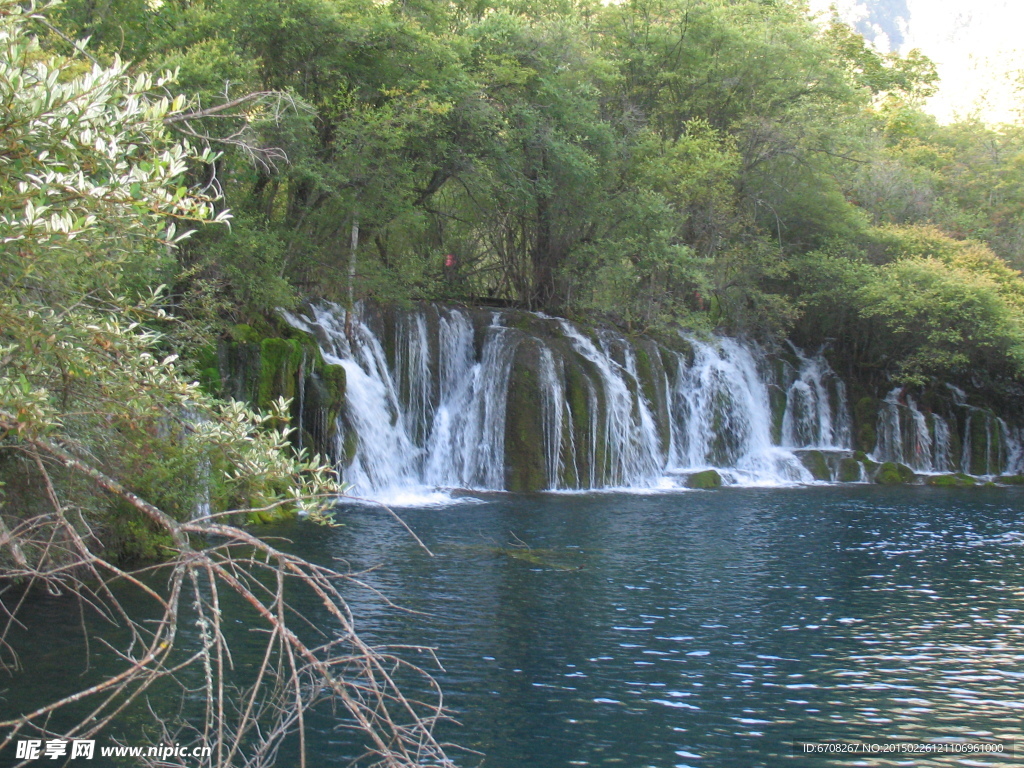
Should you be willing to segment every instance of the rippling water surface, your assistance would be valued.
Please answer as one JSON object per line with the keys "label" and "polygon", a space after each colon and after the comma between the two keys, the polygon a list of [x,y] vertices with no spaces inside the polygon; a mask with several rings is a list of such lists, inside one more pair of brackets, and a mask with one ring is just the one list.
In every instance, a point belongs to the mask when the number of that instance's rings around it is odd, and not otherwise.
{"label": "rippling water surface", "polygon": [[[429,616],[396,614],[365,598],[355,598],[364,629],[385,640],[435,645],[445,671],[437,673],[461,727],[447,727],[444,736],[483,753],[486,768],[549,768],[581,765],[638,767],[824,765],[829,761],[793,755],[792,741],[831,739],[1021,739],[1024,710],[1024,496],[1015,490],[859,489],[723,490],[655,495],[580,495],[502,496],[483,502],[402,513],[437,556],[431,560],[383,514],[365,509],[343,514],[347,525],[302,544],[345,558],[355,567],[384,564],[369,580],[397,602]],[[1006,756],[842,760],[845,765],[1020,765]],[[324,760],[340,759],[345,750],[328,739],[319,746]]]}
{"label": "rippling water surface", "polygon": [[[1024,765],[1024,493],[1019,489],[860,488],[738,489],[664,494],[504,495],[401,513],[437,556],[429,558],[387,513],[368,507],[342,509],[340,529],[296,525],[270,531],[292,538],[294,549],[320,562],[343,560],[354,570],[379,566],[363,578],[393,601],[418,613],[397,612],[367,590],[354,590],[350,598],[363,634],[379,642],[433,645],[444,669],[436,673],[458,725],[445,725],[442,736],[483,754],[458,756],[459,766],[493,768],[567,768],[572,765],[641,768],[862,765]],[[826,739],[913,740],[1020,740],[1019,756],[828,760],[794,755],[793,741]],[[357,749],[325,714],[316,720],[313,766],[345,765]],[[68,663],[60,632],[54,629],[37,650],[34,670]],[[46,673],[7,686],[0,709],[18,707],[18,696],[43,695]],[[237,663],[246,665],[245,650],[238,646]]]}

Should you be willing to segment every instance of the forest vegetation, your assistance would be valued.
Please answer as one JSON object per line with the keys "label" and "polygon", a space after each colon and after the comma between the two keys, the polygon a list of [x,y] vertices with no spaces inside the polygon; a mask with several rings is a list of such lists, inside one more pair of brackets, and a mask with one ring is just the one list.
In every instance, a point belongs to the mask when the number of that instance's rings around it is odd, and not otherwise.
{"label": "forest vegetation", "polygon": [[497,303],[619,326],[633,333],[680,327],[822,346],[847,367],[915,386],[944,381],[1018,397],[1024,378],[1024,140],[1020,125],[939,124],[920,107],[936,86],[935,67],[921,54],[880,54],[838,20],[814,20],[799,0],[630,0],[615,4],[570,0],[71,0],[43,6],[0,0],[0,541],[6,572],[55,583],[67,577],[56,549],[118,568],[185,552],[193,510],[263,510],[301,505],[338,489],[324,461],[290,450],[283,409],[264,415],[198,386],[201,358],[237,324],[254,324],[309,299]]}
{"label": "forest vegetation", "polygon": [[[976,378],[981,386],[1007,386],[1024,372],[1019,273],[1024,261],[1022,142],[1018,126],[939,125],[919,107],[936,86],[935,67],[921,54],[879,54],[838,20],[812,21],[802,3],[785,0],[647,0],[613,4],[327,0],[210,3],[68,0],[53,21],[69,39],[87,39],[90,54],[105,62],[118,55],[139,72],[173,70],[193,109],[220,110],[246,94],[278,94],[217,112],[203,124],[180,123],[198,144],[218,150],[217,160],[191,166],[187,183],[224,193],[214,205],[232,210],[231,227],[205,227],[177,250],[158,279],[171,286],[169,311],[207,332],[309,298],[475,301],[489,299],[583,319],[597,315],[639,332],[666,323],[834,346],[837,357],[911,383]],[[67,40],[44,34],[47,47],[66,52]]]}

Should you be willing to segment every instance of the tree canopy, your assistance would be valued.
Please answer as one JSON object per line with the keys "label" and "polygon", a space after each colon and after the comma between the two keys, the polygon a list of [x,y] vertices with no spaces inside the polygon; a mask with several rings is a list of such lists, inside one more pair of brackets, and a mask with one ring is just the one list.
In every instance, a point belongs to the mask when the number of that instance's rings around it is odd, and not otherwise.
{"label": "tree canopy", "polygon": [[[106,61],[115,49],[144,68],[179,67],[179,79],[204,108],[215,108],[245,93],[275,91],[289,98],[289,111],[262,105],[222,121],[245,135],[248,152],[226,144],[212,171],[191,170],[191,181],[215,174],[235,214],[232,229],[208,228],[179,250],[174,289],[187,313],[211,304],[240,318],[311,296],[404,299],[500,300],[535,309],[603,316],[637,329],[671,322],[772,336],[796,332],[806,344],[823,343],[815,286],[839,258],[871,278],[895,305],[914,298],[902,266],[886,266],[910,255],[901,248],[916,227],[984,249],[1016,278],[1021,256],[1021,142],[1017,128],[936,124],[919,106],[936,85],[935,68],[922,54],[879,54],[837,19],[812,21],[804,4],[790,0],[636,0],[620,4],[492,2],[438,4],[332,0],[199,3],[68,0],[59,20],[70,39],[91,35],[90,50]],[[909,374],[924,348],[885,333],[873,361],[895,376]],[[1018,355],[1009,341],[993,359],[1000,376],[1019,376]],[[956,378],[972,367],[952,354],[928,374]],[[843,315],[868,323],[856,293],[845,294]],[[850,355],[862,325],[832,328]],[[253,162],[252,147],[280,149],[277,162]],[[913,258],[932,258],[932,270],[955,270],[936,253],[917,253]]]}

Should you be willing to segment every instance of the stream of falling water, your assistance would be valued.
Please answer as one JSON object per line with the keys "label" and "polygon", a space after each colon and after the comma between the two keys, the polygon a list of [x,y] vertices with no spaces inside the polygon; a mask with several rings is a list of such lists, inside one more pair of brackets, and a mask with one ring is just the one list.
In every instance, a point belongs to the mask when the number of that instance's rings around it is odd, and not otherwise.
{"label": "stream of falling water", "polygon": [[[389,340],[381,327],[357,309],[347,337],[344,309],[320,304],[307,316],[285,314],[290,324],[317,335],[327,362],[345,367],[347,409],[337,428],[353,447],[341,470],[356,494],[398,503],[445,498],[446,489],[503,490],[507,479],[506,431],[509,390],[514,377],[528,375],[517,368],[517,351],[527,339],[540,348],[532,380],[536,393],[529,406],[539,409],[538,433],[528,437],[540,449],[547,490],[578,490],[605,488],[676,488],[689,473],[714,468],[731,484],[772,485],[814,482],[801,456],[811,450],[850,456],[853,430],[846,388],[823,357],[798,350],[771,358],[759,346],[730,338],[681,338],[678,350],[643,346],[611,330],[588,331],[566,320],[530,315],[535,324],[507,324],[505,314],[436,307],[395,313]],[[925,410],[896,388],[884,401],[878,417],[876,461],[899,461],[924,474],[968,469],[972,439],[986,439],[986,468],[1021,463],[1020,435],[995,417],[972,429],[972,420],[988,417],[965,407],[965,437],[956,444],[957,425],[942,415]]]}

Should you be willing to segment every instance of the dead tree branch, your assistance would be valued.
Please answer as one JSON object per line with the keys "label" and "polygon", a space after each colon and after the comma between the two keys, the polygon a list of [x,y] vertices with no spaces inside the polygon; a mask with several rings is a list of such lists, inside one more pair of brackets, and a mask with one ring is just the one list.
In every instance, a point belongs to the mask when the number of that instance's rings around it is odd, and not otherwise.
{"label": "dead tree branch", "polygon": [[[448,768],[454,766],[433,731],[445,716],[440,688],[428,672],[406,660],[408,649],[374,647],[361,640],[342,591],[359,585],[359,579],[282,551],[247,531],[214,518],[178,522],[52,439],[22,434],[17,450],[29,457],[47,488],[52,512],[0,526],[0,582],[22,587],[0,591],[0,667],[12,672],[17,661],[10,638],[33,588],[75,597],[84,610],[111,628],[98,639],[120,670],[41,706],[1,721],[0,751],[23,738],[68,739],[94,738],[127,712],[147,711],[162,724],[154,735],[171,743],[210,746],[210,756],[198,759],[202,768],[273,767],[284,737],[298,733],[301,766],[310,765],[305,734],[308,712],[315,707],[334,707],[342,728],[359,732],[365,743],[360,765],[399,768],[427,765]],[[97,537],[86,518],[58,496],[49,474],[57,466],[85,478],[138,511],[174,543],[166,563],[127,573],[92,550]],[[246,616],[250,637],[260,638],[259,664],[242,672],[226,625],[240,614]],[[299,613],[292,607],[299,592],[316,608],[316,617]],[[134,606],[144,597],[154,609],[145,620],[127,607],[129,594]],[[186,766],[186,758],[142,758],[143,765]],[[169,690],[179,691],[179,716],[168,715]],[[0,414],[0,429],[16,426],[9,415]],[[415,696],[398,684],[417,679]]]}

